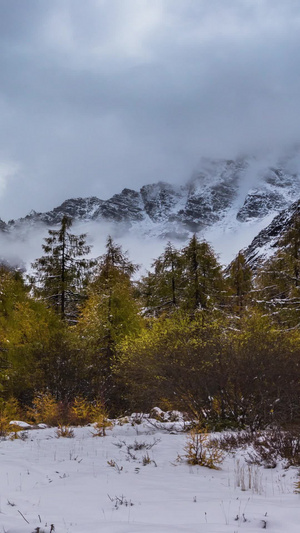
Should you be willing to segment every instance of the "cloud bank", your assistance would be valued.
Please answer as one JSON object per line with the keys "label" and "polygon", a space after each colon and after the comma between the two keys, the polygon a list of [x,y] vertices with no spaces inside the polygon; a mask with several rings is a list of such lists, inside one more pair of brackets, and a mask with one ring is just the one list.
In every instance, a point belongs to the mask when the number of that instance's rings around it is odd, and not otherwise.
{"label": "cloud bank", "polygon": [[226,0],[84,0],[52,0],[48,3],[37,0],[0,0],[0,217],[5,220],[25,215],[32,209],[44,212],[70,197],[95,195],[105,199],[124,187],[139,188],[144,184],[163,180],[176,183],[186,181],[202,156],[234,157],[238,154],[280,149],[300,139],[300,123],[298,117],[300,102],[300,4],[297,0]]}

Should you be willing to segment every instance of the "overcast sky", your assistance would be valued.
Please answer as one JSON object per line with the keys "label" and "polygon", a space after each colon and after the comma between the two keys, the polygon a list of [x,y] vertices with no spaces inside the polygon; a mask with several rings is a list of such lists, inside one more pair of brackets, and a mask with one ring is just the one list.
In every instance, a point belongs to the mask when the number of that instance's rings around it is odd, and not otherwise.
{"label": "overcast sky", "polygon": [[105,199],[125,187],[138,188],[144,184],[162,180],[179,183],[187,180],[202,156],[233,157],[239,153],[252,153],[258,149],[273,149],[300,140],[300,0],[0,0],[0,217],[5,220],[25,215],[32,209],[39,211],[50,209],[70,197],[95,195]]}

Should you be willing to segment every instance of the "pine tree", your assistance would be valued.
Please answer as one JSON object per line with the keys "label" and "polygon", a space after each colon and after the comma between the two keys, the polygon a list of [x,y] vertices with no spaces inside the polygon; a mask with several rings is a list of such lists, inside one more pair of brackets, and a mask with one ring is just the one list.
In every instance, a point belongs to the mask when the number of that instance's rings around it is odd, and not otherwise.
{"label": "pine tree", "polygon": [[34,289],[35,295],[44,298],[55,311],[64,319],[72,321],[76,318],[77,310],[77,304],[81,299],[87,273],[92,264],[92,262],[84,258],[90,251],[90,247],[86,243],[86,234],[76,235],[72,234],[69,230],[73,222],[68,216],[63,216],[59,230],[48,230],[49,236],[45,238],[45,242],[42,246],[45,255],[36,260],[32,265],[34,272],[31,278],[34,285]]}

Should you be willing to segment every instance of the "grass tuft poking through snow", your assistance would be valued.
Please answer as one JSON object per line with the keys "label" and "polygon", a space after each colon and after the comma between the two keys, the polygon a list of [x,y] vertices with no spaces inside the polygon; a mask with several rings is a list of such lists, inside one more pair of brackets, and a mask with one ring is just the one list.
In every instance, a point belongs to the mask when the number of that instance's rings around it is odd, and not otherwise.
{"label": "grass tuft poking through snow", "polygon": [[[275,533],[298,533],[299,529],[299,484],[298,467],[285,463],[278,455],[274,468],[265,468],[263,464],[249,464],[249,452],[253,448],[244,435],[240,440],[243,444],[227,450],[216,470],[189,461],[187,446],[192,434],[183,433],[181,422],[172,422],[172,430],[168,431],[171,422],[161,422],[157,428],[153,419],[136,415],[120,422],[115,420],[105,438],[94,438],[90,427],[75,427],[73,438],[56,438],[59,428],[46,428],[27,431],[27,440],[3,438],[0,442],[0,533],[112,533],[243,533],[257,533],[263,528]],[[205,443],[219,441],[223,447],[222,435],[214,433],[213,438],[208,434]],[[234,439],[227,437],[224,445],[232,444]]]}

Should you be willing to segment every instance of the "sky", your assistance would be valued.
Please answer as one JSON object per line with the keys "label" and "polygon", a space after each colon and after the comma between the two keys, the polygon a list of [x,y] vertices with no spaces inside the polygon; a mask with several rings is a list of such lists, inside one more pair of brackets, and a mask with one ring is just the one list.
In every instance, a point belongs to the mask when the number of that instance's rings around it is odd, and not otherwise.
{"label": "sky", "polygon": [[190,177],[202,156],[231,158],[241,154],[280,149],[300,139],[300,0],[148,0],[0,0],[0,216],[4,221],[26,215],[30,210],[43,211],[54,208],[67,198],[94,196],[106,199],[126,187],[137,189],[145,184],[160,181],[183,183]]}

